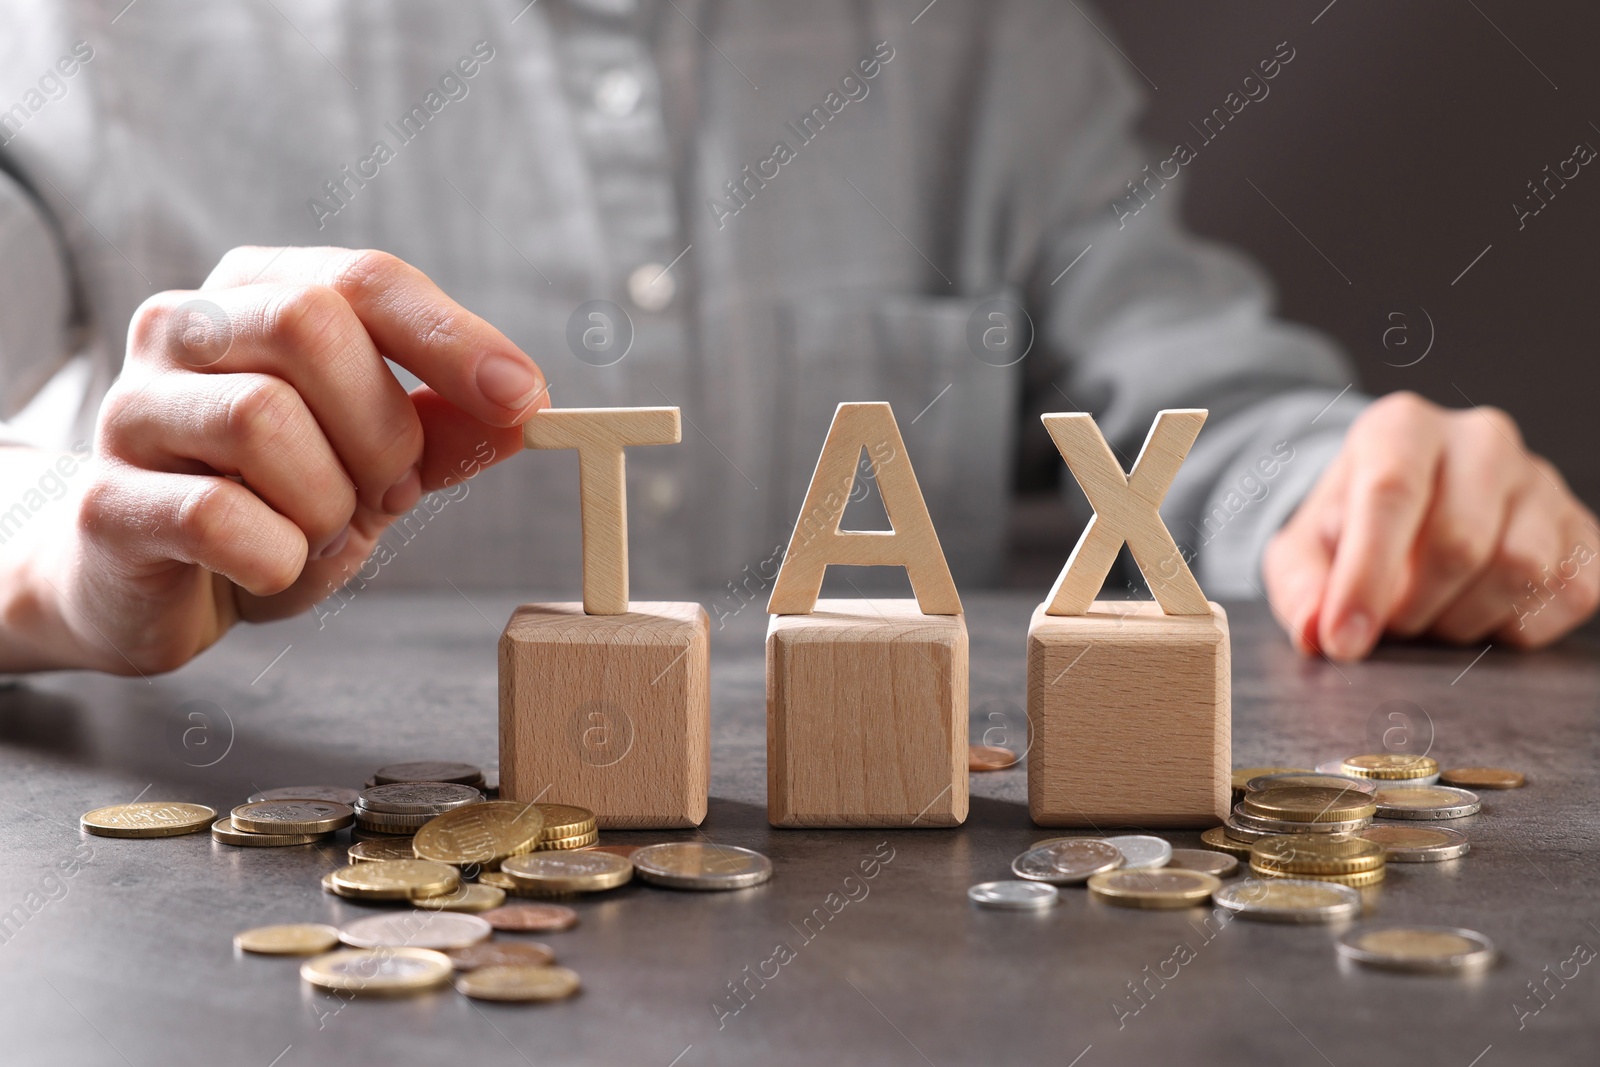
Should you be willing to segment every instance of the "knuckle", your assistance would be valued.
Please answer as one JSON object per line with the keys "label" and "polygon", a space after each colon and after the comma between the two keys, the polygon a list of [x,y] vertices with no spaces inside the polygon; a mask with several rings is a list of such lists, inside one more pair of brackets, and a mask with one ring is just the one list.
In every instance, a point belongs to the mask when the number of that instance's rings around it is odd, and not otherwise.
{"label": "knuckle", "polygon": [[251,452],[264,450],[294,435],[298,421],[299,402],[291,387],[277,378],[261,377],[252,380],[240,388],[229,401],[224,417],[225,431],[229,438]]}
{"label": "knuckle", "polygon": [[1489,539],[1467,527],[1455,525],[1437,531],[1428,543],[1428,566],[1437,573],[1450,578],[1459,578],[1472,574],[1481,568],[1487,561],[1492,549]]}
{"label": "knuckle", "polygon": [[239,515],[239,507],[232,494],[226,491],[220,482],[207,481],[189,492],[178,504],[174,518],[175,531],[183,545],[195,548],[213,545],[230,536],[236,528]]}
{"label": "knuckle", "polygon": [[1519,592],[1531,586],[1537,588],[1544,578],[1545,562],[1535,553],[1525,548],[1509,546],[1500,548],[1495,560],[1495,566],[1506,582]]}
{"label": "knuckle", "polygon": [[307,285],[292,287],[284,291],[266,311],[265,334],[277,343],[293,350],[299,355],[313,355],[333,347],[348,331],[348,306],[339,294],[326,286]]}
{"label": "knuckle", "polygon": [[380,290],[389,287],[410,269],[404,261],[391,253],[375,249],[361,249],[348,252],[335,268],[335,288],[344,293],[351,293]]}
{"label": "knuckle", "polygon": [[130,318],[127,355],[130,360],[157,355],[164,350],[170,334],[171,314],[176,305],[178,294],[174,291],[165,291],[150,296],[137,307]]}
{"label": "knuckle", "polygon": [[102,474],[87,483],[79,497],[77,515],[79,529],[91,535],[104,533],[112,524],[119,510],[118,503],[121,494],[114,480]]}
{"label": "knuckle", "polygon": [[1398,463],[1384,463],[1365,472],[1361,477],[1360,482],[1363,492],[1377,506],[1384,509],[1395,508],[1408,503],[1421,493],[1422,485],[1418,473],[1407,465]]}

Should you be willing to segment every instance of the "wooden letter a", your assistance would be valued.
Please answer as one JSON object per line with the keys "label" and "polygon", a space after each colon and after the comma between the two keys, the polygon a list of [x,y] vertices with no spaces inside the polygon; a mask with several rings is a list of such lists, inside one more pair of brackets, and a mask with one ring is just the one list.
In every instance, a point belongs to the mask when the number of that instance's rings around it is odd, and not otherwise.
{"label": "wooden letter a", "polygon": [[[769,615],[810,614],[815,608],[827,565],[904,565],[923,615],[960,615],[963,609],[889,403],[840,403],[826,439],[768,605]],[[854,484],[857,460],[865,447],[893,531],[841,531],[840,524]]]}

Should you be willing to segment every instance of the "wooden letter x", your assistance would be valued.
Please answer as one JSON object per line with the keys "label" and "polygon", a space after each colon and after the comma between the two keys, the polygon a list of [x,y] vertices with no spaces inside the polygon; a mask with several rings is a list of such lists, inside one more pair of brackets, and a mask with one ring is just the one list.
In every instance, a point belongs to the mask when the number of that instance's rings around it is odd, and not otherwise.
{"label": "wooden letter x", "polygon": [[1123,543],[1127,543],[1157,603],[1166,615],[1206,615],[1212,612],[1158,511],[1174,477],[1195,440],[1208,413],[1202,409],[1160,410],[1130,474],[1125,473],[1090,415],[1083,413],[1044,414],[1041,419],[1095,511],[1052,589],[1046,613],[1055,616],[1082,615],[1089,610]]}
{"label": "wooden letter x", "polygon": [[682,441],[678,407],[645,408],[543,409],[522,426],[524,446],[534,449],[575,449],[579,456],[583,559],[583,599],[585,614],[610,616],[629,612],[625,471],[624,446],[670,444]]}

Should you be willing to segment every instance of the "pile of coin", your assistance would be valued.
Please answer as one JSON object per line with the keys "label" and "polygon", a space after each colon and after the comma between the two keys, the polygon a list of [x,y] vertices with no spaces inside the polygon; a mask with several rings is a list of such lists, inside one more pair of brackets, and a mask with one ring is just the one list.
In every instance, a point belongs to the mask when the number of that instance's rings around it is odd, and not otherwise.
{"label": "pile of coin", "polygon": [[1383,846],[1360,837],[1311,833],[1276,836],[1256,842],[1251,848],[1250,865],[1253,874],[1263,878],[1289,878],[1327,882],[1357,888],[1375,885],[1383,880],[1385,873],[1385,850]]}
{"label": "pile of coin", "polygon": [[417,761],[380,767],[361,790],[331,785],[289,786],[257,792],[223,818],[207,805],[149,800],[97,809],[81,817],[82,830],[105,837],[154,838],[196,833],[210,827],[214,841],[237,846],[287,846],[323,843],[350,827],[349,863],[321,877],[324,891],[365,904],[401,906],[404,910],[357,918],[340,929],[311,922],[245,930],[234,939],[241,952],[309,957],[299,971],[306,983],[342,993],[394,995],[432,990],[452,981],[465,996],[499,1001],[539,1001],[571,996],[581,985],[578,974],[556,965],[548,945],[492,941],[494,931],[547,932],[569,929],[579,922],[575,910],[552,903],[506,903],[506,897],[569,897],[613,889],[635,880],[679,890],[718,891],[751,887],[771,879],[771,861],[751,850],[702,840],[638,846],[601,845],[594,812],[570,804],[492,800],[484,773],[469,763]]}

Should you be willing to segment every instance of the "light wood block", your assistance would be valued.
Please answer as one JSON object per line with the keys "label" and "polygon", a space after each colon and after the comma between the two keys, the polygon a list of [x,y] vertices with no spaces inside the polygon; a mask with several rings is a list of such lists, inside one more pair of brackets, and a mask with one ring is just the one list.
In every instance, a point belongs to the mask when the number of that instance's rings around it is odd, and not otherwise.
{"label": "light wood block", "polygon": [[[805,614],[814,610],[828,564],[904,566],[921,611],[929,614],[960,615],[960,599],[889,403],[840,403],[833,419],[767,607],[771,614]],[[855,481],[857,462],[865,448],[892,531],[843,531],[839,527]]]}
{"label": "light wood block", "polygon": [[635,602],[625,614],[589,615],[576,603],[524,604],[514,612],[500,640],[500,795],[505,799],[567,803],[593,809],[601,829],[697,827],[706,815],[709,784],[709,619],[698,603]]}
{"label": "light wood block", "polygon": [[530,449],[570,449],[578,451],[582,532],[584,610],[590,614],[621,614],[629,611],[625,467],[625,446],[673,444],[681,441],[680,413],[676,407],[648,408],[546,408],[536,413],[523,426],[523,445]]}
{"label": "light wood block", "polygon": [[960,825],[967,815],[968,636],[962,615],[924,615],[914,599],[842,600],[823,599],[812,614],[772,616],[766,648],[769,822],[778,827],[932,827]]}
{"label": "light wood block", "polygon": [[1203,409],[1170,409],[1159,412],[1131,472],[1126,474],[1090,415],[1083,413],[1051,413],[1040,417],[1095,511],[1046,600],[1050,615],[1078,615],[1087,610],[1098,594],[1123,543],[1127,543],[1157,603],[1168,614],[1206,615],[1208,603],[1157,510],[1208,415]]}
{"label": "light wood block", "polygon": [[1028,637],[1029,807],[1033,820],[1042,826],[1175,828],[1215,826],[1231,808],[1231,658],[1226,613],[1213,602],[1208,615],[1168,615],[1150,601],[1096,601],[1085,615],[1053,616],[1042,603],[1032,616]]}

